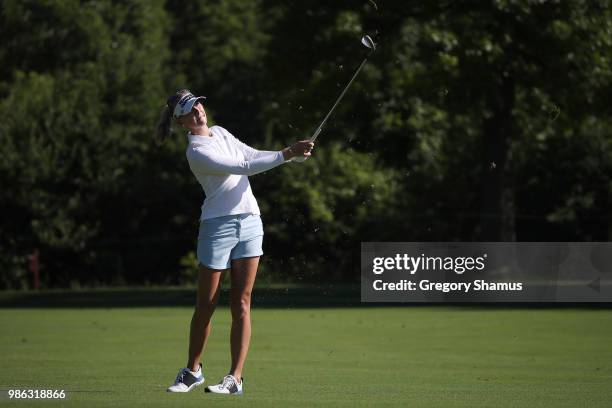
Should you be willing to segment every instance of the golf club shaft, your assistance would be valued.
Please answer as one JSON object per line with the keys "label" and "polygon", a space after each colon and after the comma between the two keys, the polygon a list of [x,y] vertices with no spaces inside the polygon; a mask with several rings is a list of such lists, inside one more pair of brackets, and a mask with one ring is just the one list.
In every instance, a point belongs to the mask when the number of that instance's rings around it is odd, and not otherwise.
{"label": "golf club shaft", "polygon": [[342,92],[339,96],[330,110],[327,114],[322,121],[319,126],[313,134],[310,139],[313,143],[317,138],[321,132],[323,127],[330,116],[340,101],[343,97],[354,80],[366,62],[368,58],[367,56],[361,63],[348,83]]}

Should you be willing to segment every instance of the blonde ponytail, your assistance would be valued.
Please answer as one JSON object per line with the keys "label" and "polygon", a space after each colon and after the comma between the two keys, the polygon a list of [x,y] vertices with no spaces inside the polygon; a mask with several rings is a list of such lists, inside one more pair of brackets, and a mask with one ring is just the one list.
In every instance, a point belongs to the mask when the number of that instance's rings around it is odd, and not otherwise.
{"label": "blonde ponytail", "polygon": [[170,133],[171,123],[172,117],[170,109],[166,104],[162,109],[159,119],[156,126],[156,130],[154,136],[154,141],[158,146],[163,144],[168,137]]}
{"label": "blonde ponytail", "polygon": [[192,93],[187,89],[181,89],[173,95],[169,97],[166,104],[162,109],[159,119],[157,123],[156,128],[154,135],[154,140],[158,146],[163,144],[170,134],[172,118],[172,114],[179,100],[185,95]]}

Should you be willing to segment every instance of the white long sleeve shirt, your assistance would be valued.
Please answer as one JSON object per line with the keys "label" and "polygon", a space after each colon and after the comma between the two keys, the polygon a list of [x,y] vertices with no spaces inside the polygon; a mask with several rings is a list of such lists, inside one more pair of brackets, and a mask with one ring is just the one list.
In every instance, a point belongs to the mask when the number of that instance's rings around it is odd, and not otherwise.
{"label": "white long sleeve shirt", "polygon": [[222,216],[246,213],[260,214],[259,208],[250,186],[248,176],[263,172],[286,162],[281,151],[260,151],[252,148],[241,142],[225,129],[219,126],[210,127],[213,137],[188,134],[189,143],[186,153],[190,168],[205,192],[206,197],[202,206],[201,220]]}

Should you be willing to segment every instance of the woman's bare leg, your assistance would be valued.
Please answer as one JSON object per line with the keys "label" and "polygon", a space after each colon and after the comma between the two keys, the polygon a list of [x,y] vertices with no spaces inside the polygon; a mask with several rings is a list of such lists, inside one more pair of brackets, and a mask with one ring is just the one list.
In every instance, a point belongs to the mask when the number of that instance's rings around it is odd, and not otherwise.
{"label": "woman's bare leg", "polygon": [[225,270],[211,269],[200,265],[197,295],[197,299],[194,313],[191,322],[190,333],[189,350],[187,366],[190,370],[194,371],[198,370],[202,352],[211,331],[211,318],[214,311],[219,296],[221,276]]}
{"label": "woman's bare leg", "polygon": [[251,303],[251,294],[255,280],[259,261],[259,256],[255,257],[238,259],[232,261],[231,275],[231,291],[230,302],[232,318],[232,322],[230,339],[232,364],[231,365],[230,374],[240,380],[249,347],[251,332],[250,307]]}

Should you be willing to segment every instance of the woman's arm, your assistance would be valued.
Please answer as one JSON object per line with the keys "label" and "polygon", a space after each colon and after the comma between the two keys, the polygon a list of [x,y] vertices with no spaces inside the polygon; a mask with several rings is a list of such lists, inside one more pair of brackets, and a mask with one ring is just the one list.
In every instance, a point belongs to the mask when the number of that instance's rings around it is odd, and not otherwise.
{"label": "woman's arm", "polygon": [[275,151],[264,151],[255,149],[247,145],[232,135],[233,138],[236,145],[242,152],[247,160],[252,160],[273,155],[275,155],[279,152]]}
{"label": "woman's arm", "polygon": [[[269,156],[278,154],[278,151],[264,151],[255,149],[251,147],[236,139],[237,144],[247,160],[251,160],[255,159],[264,158]],[[285,161],[287,161],[296,156],[295,150],[291,146],[283,149],[281,152]]]}
{"label": "woman's arm", "polygon": [[[248,161],[251,160],[269,157],[277,155],[279,151],[268,151],[258,150],[251,147],[244,143],[234,136],[228,131],[224,129],[232,139],[235,144]],[[311,152],[313,144],[308,145],[309,141],[302,141],[281,150],[284,160],[286,161],[296,156],[303,156],[305,151]]]}
{"label": "woman's arm", "polygon": [[268,170],[285,163],[285,159],[282,151],[274,152],[264,152],[272,154],[264,154],[250,160],[240,160],[211,152],[207,149],[199,147],[191,147],[187,152],[187,157],[191,167],[194,171],[210,174],[234,174],[251,176]]}

